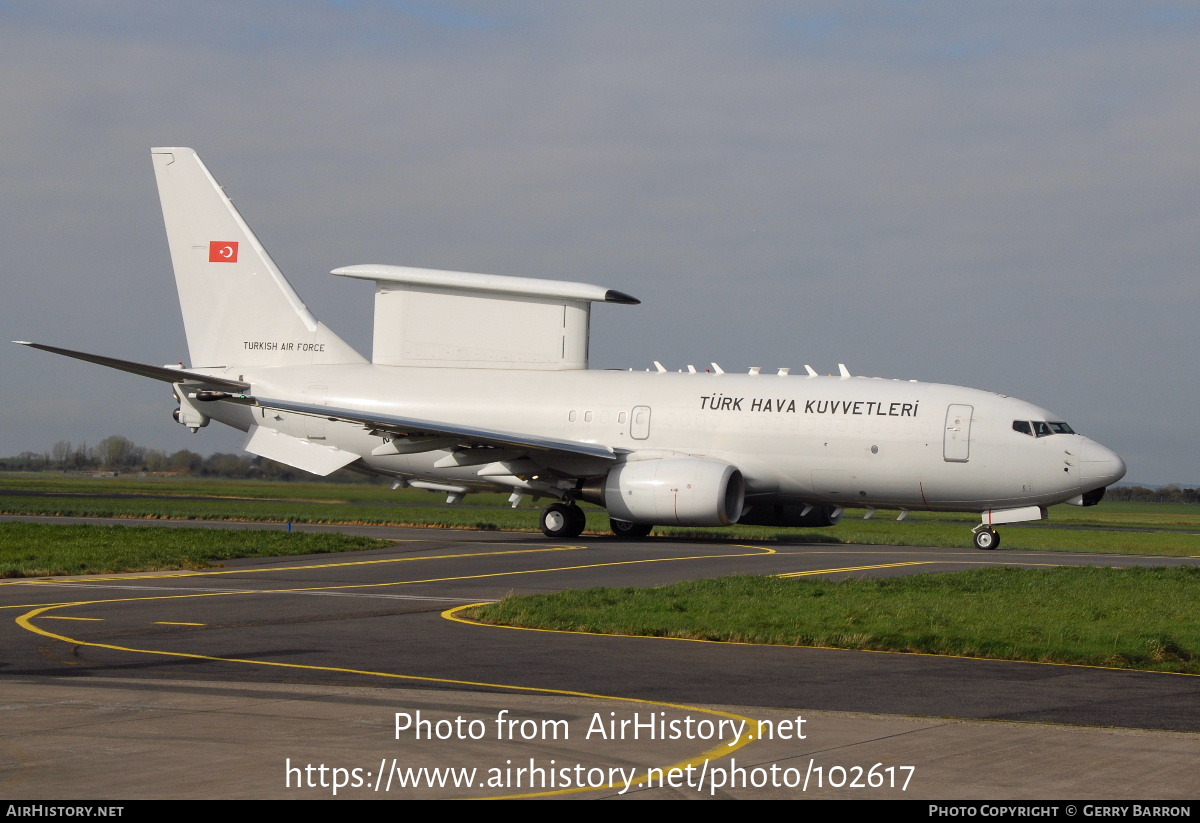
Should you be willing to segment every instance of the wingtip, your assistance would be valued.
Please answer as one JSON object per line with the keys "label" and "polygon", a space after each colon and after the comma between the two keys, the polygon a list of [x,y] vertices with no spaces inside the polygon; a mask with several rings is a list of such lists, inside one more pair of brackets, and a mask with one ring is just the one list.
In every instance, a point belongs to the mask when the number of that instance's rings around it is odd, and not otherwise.
{"label": "wingtip", "polygon": [[607,302],[631,305],[639,305],[642,301],[627,294],[614,289],[608,289],[605,294],[605,301]]}

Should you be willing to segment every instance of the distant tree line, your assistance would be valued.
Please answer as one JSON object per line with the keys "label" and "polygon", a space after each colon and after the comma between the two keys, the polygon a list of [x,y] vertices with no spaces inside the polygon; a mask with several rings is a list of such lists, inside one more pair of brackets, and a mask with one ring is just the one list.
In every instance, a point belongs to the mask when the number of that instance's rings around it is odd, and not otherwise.
{"label": "distant tree line", "polygon": [[[0,458],[0,471],[57,471],[171,474],[242,479],[297,480],[313,480],[310,474],[267,459],[251,455],[216,453],[207,457],[184,448],[170,454],[140,446],[125,437],[114,435],[103,439],[93,448],[85,442],[76,444],[65,440],[57,441],[49,452],[23,452],[16,456]],[[1105,500],[1126,502],[1200,503],[1200,489],[1171,484],[1156,488],[1137,486],[1114,486],[1107,490]],[[343,482],[371,482],[373,478],[342,469],[325,479]]]}
{"label": "distant tree line", "polygon": [[[216,453],[207,456],[185,449],[170,453],[137,445],[126,437],[115,435],[104,438],[94,448],[83,442],[76,444],[65,440],[59,441],[47,452],[23,452],[16,456],[0,458],[0,471],[45,471],[139,473],[166,474],[243,479],[296,480],[314,480],[313,475],[267,459],[251,455]],[[372,478],[342,469],[326,479],[344,482],[370,482]]]}
{"label": "distant tree line", "polygon": [[1173,484],[1156,488],[1149,488],[1141,486],[1129,486],[1111,487],[1107,490],[1105,500],[1128,502],[1200,503],[1200,488],[1188,488]]}

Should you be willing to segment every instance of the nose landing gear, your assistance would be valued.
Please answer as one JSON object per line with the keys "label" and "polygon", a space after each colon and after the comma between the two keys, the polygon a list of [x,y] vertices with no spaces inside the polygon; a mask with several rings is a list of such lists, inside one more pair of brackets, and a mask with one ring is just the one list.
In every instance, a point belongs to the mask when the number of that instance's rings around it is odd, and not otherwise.
{"label": "nose landing gear", "polygon": [[986,510],[981,513],[981,524],[973,529],[975,547],[981,550],[993,550],[998,548],[1000,544],[1000,536],[995,530],[995,526],[1002,524],[1036,521],[1047,519],[1048,513],[1046,506],[1028,506],[1015,508]]}
{"label": "nose landing gear", "polygon": [[981,525],[974,530],[974,544],[977,549],[984,550],[993,550],[999,547],[1000,543],[1000,535],[996,531],[985,525]]}

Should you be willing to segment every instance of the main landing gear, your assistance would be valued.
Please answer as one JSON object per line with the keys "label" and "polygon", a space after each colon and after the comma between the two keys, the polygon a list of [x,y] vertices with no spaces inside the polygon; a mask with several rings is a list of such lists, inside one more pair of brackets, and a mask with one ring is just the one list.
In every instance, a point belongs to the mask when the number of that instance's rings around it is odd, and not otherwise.
{"label": "main landing gear", "polygon": [[583,531],[586,525],[586,515],[575,503],[554,503],[543,510],[540,520],[541,528],[545,536],[557,539],[569,539],[579,536]]}
{"label": "main landing gear", "polygon": [[979,526],[974,531],[974,543],[977,549],[984,550],[993,550],[998,548],[1000,544],[1000,535],[994,530],[986,526]]}
{"label": "main landing gear", "polygon": [[629,539],[640,539],[649,535],[653,527],[652,525],[641,524],[610,518],[610,527],[613,534],[620,538]]}

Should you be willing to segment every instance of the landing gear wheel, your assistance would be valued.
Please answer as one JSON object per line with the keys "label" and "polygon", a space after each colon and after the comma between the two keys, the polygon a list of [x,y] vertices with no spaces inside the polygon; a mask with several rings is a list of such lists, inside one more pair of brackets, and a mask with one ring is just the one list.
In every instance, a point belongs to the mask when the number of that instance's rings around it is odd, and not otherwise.
{"label": "landing gear wheel", "polygon": [[1000,544],[1000,536],[996,531],[988,529],[982,529],[974,533],[974,543],[977,549],[984,550],[995,550]]}
{"label": "landing gear wheel", "polygon": [[618,537],[626,539],[640,539],[648,536],[654,526],[651,525],[641,524],[610,518],[610,527],[612,532]]}
{"label": "landing gear wheel", "polygon": [[586,515],[578,506],[571,504],[555,503],[543,510],[540,520],[541,529],[547,537],[558,539],[567,539],[579,536],[586,526]]}

